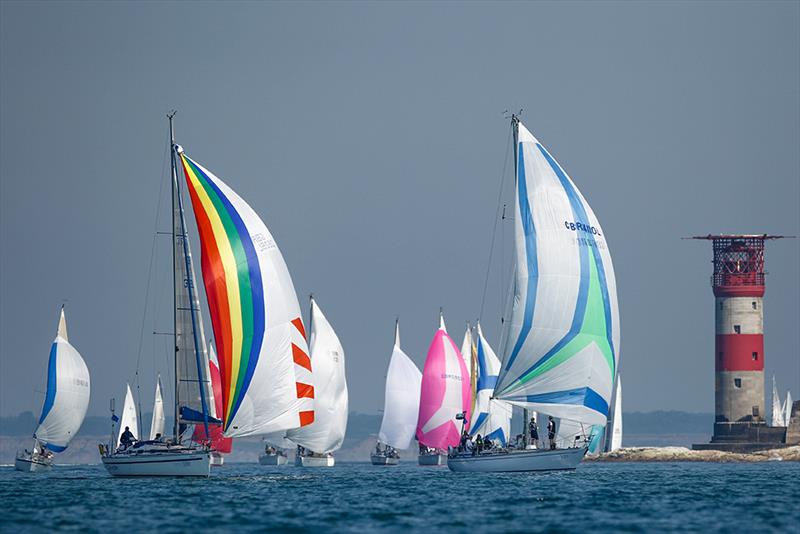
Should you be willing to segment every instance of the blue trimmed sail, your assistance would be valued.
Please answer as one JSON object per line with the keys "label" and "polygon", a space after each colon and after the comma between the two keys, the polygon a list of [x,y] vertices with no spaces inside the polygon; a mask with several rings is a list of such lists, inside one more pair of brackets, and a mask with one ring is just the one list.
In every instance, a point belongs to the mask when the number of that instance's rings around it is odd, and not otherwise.
{"label": "blue trimmed sail", "polygon": [[51,346],[48,364],[47,390],[38,426],[34,434],[35,438],[53,452],[60,452],[66,449],[69,443],[81,426],[87,410],[90,396],[90,379],[88,369],[80,354],[68,341],[64,310],[62,306],[57,336]]}
{"label": "blue trimmed sail", "polygon": [[515,255],[516,261],[511,300],[511,310],[503,334],[502,350],[503,360],[494,397],[560,418],[591,424],[605,425],[611,399],[618,360],[620,329],[615,277],[605,233],[587,202],[570,178],[550,154],[521,123],[516,122]]}
{"label": "blue trimmed sail", "polygon": [[484,337],[479,323],[477,329],[477,395],[470,434],[474,436],[480,434],[485,438],[500,441],[505,447],[510,436],[510,426],[512,414],[512,408],[510,404],[504,401],[491,398],[494,391],[501,365],[500,361]]}

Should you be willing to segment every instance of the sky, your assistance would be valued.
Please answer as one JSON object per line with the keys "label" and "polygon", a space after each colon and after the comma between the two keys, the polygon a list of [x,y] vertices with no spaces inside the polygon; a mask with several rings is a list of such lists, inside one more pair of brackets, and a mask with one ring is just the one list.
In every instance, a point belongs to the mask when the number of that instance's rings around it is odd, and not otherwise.
{"label": "sky", "polygon": [[[796,2],[326,3],[12,2],[0,2],[0,416],[41,409],[49,347],[56,332],[59,306],[66,303],[70,340],[86,359],[92,375],[91,415],[106,414],[110,396],[121,402],[126,382],[139,382],[144,410],[149,412],[156,374],[170,375],[166,338],[151,333],[171,331],[169,239],[154,233],[168,231],[167,111],[177,108],[176,137],[187,153],[228,183],[262,216],[283,252],[305,312],[312,292],[345,346],[351,410],[371,414],[381,409],[395,318],[399,316],[403,348],[421,368],[442,306],[450,333],[459,345],[467,321],[480,317],[490,343],[499,344],[501,303],[508,281],[512,227],[501,221],[491,263],[489,251],[498,205],[510,201],[509,111],[523,110],[523,121],[569,173],[601,221],[613,257],[621,312],[621,364],[625,411],[673,410],[714,411],[714,315],[709,242],[680,240],[684,236],[713,233],[800,234],[800,4]],[[800,238],[768,242],[765,310],[766,378],[800,399]]]}

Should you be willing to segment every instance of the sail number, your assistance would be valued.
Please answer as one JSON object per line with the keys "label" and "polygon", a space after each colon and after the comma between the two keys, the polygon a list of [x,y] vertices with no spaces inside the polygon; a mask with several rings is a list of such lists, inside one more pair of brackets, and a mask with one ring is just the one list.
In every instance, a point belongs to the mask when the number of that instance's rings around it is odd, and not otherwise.
{"label": "sail number", "polygon": [[595,227],[584,223],[564,221],[564,224],[567,229],[573,231],[579,231],[592,234],[599,236],[603,236],[602,235],[599,230]]}

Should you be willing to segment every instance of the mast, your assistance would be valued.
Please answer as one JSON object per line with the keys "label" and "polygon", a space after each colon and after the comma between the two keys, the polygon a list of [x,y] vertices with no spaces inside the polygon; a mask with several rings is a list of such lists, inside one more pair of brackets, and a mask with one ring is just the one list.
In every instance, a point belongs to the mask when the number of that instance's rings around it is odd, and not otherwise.
{"label": "mast", "polygon": [[175,229],[175,216],[174,209],[176,197],[177,172],[176,167],[173,121],[176,111],[174,110],[168,113],[170,142],[171,168],[171,191],[173,218],[172,231],[172,238],[173,244],[172,248],[173,280],[173,350],[174,372],[174,421],[173,436],[174,442],[178,443],[179,433],[179,407],[180,407],[178,394],[179,390],[178,366],[177,353],[178,349],[177,338],[177,300],[174,274],[177,267],[177,260],[175,252],[175,242],[176,238]]}
{"label": "mast", "polygon": [[[175,154],[182,150],[174,143],[173,124],[174,111],[169,116],[170,125],[172,174],[173,182],[172,186],[173,196],[173,236],[175,236],[175,212],[174,208],[176,201],[178,208],[178,222],[180,226],[180,237],[185,267],[186,278],[184,282],[188,295],[195,359],[198,380],[205,435],[210,437],[208,406],[204,382],[205,374],[200,356],[201,349],[197,333],[197,323],[196,312],[200,311],[195,307],[194,281],[190,255],[188,248],[187,235],[183,204],[177,177],[177,166]],[[176,388],[175,392],[176,404],[176,411],[175,436],[177,442],[179,429],[180,409],[178,401],[178,376],[177,309],[177,302],[174,304],[174,335],[176,351],[175,356],[175,366]],[[176,300],[177,290],[173,269],[173,295]],[[177,260],[175,252],[175,246],[173,246],[173,266],[175,270]]]}

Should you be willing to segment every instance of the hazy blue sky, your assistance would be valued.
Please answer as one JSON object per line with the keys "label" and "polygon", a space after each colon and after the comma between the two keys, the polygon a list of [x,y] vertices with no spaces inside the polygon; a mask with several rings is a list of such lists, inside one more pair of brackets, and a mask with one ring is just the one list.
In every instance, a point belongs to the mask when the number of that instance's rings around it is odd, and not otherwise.
{"label": "hazy blue sky", "polygon": [[[0,278],[0,414],[40,409],[49,345],[56,332],[58,306],[67,298],[70,340],[83,354],[92,372],[91,414],[105,413],[109,397],[123,395],[125,382],[134,380],[144,315],[141,372],[144,410],[149,410],[155,372],[170,372],[165,341],[149,332],[170,330],[169,242],[157,238],[157,273],[147,314],[144,301],[154,230],[170,230],[164,205],[156,223],[160,189],[166,196],[166,111],[177,107],[177,136],[187,153],[224,179],[260,213],[282,248],[304,308],[312,291],[345,345],[351,409],[374,414],[381,407],[395,315],[400,315],[404,348],[421,367],[442,305],[449,329],[459,345],[466,320],[478,317],[509,126],[502,111],[524,108],[524,121],[570,173],[603,224],[616,269],[622,322],[622,369],[626,410],[678,409],[713,412],[713,298],[709,285],[711,244],[679,240],[681,236],[713,232],[800,234],[800,5],[796,2],[332,3],[94,3],[0,2]],[[769,243],[766,304],[766,375],[800,398],[800,239]],[[496,255],[482,322],[495,346],[499,338],[501,263]],[[509,256],[511,226],[496,244]]]}

